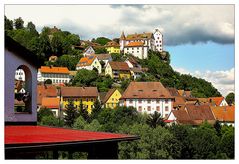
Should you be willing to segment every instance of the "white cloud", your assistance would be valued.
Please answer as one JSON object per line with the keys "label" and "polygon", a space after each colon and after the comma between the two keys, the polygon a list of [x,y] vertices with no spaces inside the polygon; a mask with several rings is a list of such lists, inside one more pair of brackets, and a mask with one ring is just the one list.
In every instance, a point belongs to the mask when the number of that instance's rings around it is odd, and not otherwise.
{"label": "white cloud", "polygon": [[164,35],[165,41],[167,45],[175,45],[189,43],[193,43],[212,41],[219,43],[234,43],[234,5],[125,5],[55,5],[5,5],[5,15],[12,20],[20,16],[27,22],[31,21],[39,27],[48,26],[57,26],[72,32],[89,39],[98,35],[104,35],[112,38],[120,36],[122,29],[127,33],[131,33],[149,31],[153,31],[155,27],[160,27]]}
{"label": "white cloud", "polygon": [[177,71],[183,74],[189,74],[196,77],[204,79],[212,83],[215,88],[217,88],[220,93],[224,96],[225,96],[230,92],[235,92],[234,88],[235,86],[235,79],[234,75],[235,69],[233,68],[229,69],[231,70],[219,71],[209,71],[209,70],[204,72],[198,71],[191,72],[183,68],[173,68]]}

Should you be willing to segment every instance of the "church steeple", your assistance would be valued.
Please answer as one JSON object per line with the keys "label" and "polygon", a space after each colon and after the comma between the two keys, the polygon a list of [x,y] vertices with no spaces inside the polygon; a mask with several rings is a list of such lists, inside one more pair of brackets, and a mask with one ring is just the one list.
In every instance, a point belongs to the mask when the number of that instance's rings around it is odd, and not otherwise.
{"label": "church steeple", "polygon": [[126,38],[124,34],[124,31],[122,31],[120,38],[120,40],[125,40]]}

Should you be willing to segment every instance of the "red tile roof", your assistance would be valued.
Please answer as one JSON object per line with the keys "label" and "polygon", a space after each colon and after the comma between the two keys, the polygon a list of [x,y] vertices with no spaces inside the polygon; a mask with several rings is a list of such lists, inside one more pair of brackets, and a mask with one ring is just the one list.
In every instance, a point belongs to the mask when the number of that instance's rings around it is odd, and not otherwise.
{"label": "red tile roof", "polygon": [[5,126],[5,135],[4,140],[5,146],[10,147],[8,146],[15,145],[45,145],[49,144],[70,143],[78,143],[83,142],[81,143],[99,142],[103,141],[101,142],[112,140],[122,141],[123,140],[133,140],[138,138],[135,136],[123,134],[110,133],[102,132],[95,132],[89,131],[77,130],[62,128],[58,128],[39,126]]}
{"label": "red tile roof", "polygon": [[217,106],[215,107],[211,107],[212,111],[213,111],[214,115],[215,116],[217,120],[224,122],[234,122],[235,120],[235,106]]}
{"label": "red tile roof", "polygon": [[52,97],[43,97],[42,100],[42,106],[44,106],[44,107],[52,109],[52,108],[57,109],[59,109],[60,98]]}
{"label": "red tile roof", "polygon": [[126,45],[124,46],[127,47],[140,47],[144,46],[144,43],[142,42],[131,42]]}
{"label": "red tile roof", "polygon": [[210,100],[214,102],[215,102],[216,106],[220,106],[221,103],[224,99],[224,97],[210,97],[208,98],[210,102]]}
{"label": "red tile roof", "polygon": [[159,82],[131,82],[128,87],[123,94],[121,98],[121,99],[134,98],[144,98],[148,99],[153,98],[173,98],[165,87]]}
{"label": "red tile roof", "polygon": [[45,97],[57,97],[58,92],[56,86],[52,85],[38,85],[37,88],[37,104],[40,105],[42,104],[42,98]]}
{"label": "red tile roof", "polygon": [[61,90],[61,95],[64,97],[98,97],[99,94],[98,93],[97,87],[62,87]]}
{"label": "red tile roof", "polygon": [[42,73],[49,73],[64,74],[69,74],[69,71],[67,67],[55,67],[41,66],[42,67],[38,70]]}
{"label": "red tile roof", "polygon": [[137,34],[138,33],[127,35],[126,40],[134,40],[145,39],[149,39],[153,37],[153,33],[149,32],[145,33]]}
{"label": "red tile roof", "polygon": [[127,71],[129,71],[130,70],[128,64],[124,62],[110,61],[112,62],[109,62],[110,67],[111,65],[112,70]]}
{"label": "red tile roof", "polygon": [[90,66],[92,64],[96,57],[95,55],[89,55],[91,56],[82,57],[77,65],[79,67],[86,66]]}

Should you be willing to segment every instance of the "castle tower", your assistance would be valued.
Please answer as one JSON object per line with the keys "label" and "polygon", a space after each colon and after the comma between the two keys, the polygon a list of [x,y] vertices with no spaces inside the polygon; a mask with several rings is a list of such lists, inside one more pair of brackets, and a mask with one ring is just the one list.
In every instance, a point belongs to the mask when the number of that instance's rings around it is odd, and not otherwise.
{"label": "castle tower", "polygon": [[163,50],[163,36],[161,32],[160,33],[159,29],[156,28],[153,34],[155,39],[155,46],[157,51],[162,52]]}
{"label": "castle tower", "polygon": [[124,34],[124,31],[122,31],[120,38],[120,51],[123,51],[125,44],[125,40],[126,38]]}

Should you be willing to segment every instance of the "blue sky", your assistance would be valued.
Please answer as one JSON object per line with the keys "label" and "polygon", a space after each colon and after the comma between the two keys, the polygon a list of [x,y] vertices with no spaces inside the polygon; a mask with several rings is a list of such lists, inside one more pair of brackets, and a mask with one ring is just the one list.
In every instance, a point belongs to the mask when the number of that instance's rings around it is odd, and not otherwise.
{"label": "blue sky", "polygon": [[39,31],[45,26],[51,27],[56,26],[62,30],[69,31],[72,33],[77,34],[83,39],[89,40],[93,38],[103,36],[112,39],[120,36],[122,30],[127,34],[147,32],[153,32],[155,28],[159,28],[164,36],[164,50],[168,51],[171,55],[171,64],[173,68],[181,73],[185,73],[208,80],[224,95],[234,90],[234,64],[235,16],[234,14],[235,10],[235,5],[208,5],[203,5],[5,5],[5,14],[11,21],[21,16],[25,23],[32,21],[36,26]]}
{"label": "blue sky", "polygon": [[211,42],[208,43],[190,44],[174,46],[165,46],[165,50],[169,51],[171,55],[171,65],[174,67],[179,68],[183,68],[187,70],[192,72],[197,71],[205,71],[209,70],[213,71],[222,70],[227,70],[233,68],[234,68],[234,44],[219,44]]}

